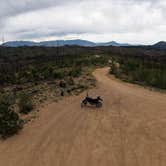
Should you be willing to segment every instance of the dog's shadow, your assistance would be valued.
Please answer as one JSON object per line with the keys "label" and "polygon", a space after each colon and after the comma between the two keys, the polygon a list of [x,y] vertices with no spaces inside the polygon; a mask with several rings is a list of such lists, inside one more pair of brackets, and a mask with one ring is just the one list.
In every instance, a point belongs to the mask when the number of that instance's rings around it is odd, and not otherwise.
{"label": "dog's shadow", "polygon": [[84,109],[82,110],[89,111],[98,111],[102,109],[92,105],[87,105],[80,108]]}

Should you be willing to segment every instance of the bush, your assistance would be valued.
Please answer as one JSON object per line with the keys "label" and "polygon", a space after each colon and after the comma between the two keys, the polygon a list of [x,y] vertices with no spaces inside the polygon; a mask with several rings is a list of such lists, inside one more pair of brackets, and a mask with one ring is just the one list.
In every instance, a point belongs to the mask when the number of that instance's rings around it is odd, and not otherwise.
{"label": "bush", "polygon": [[6,138],[13,135],[18,133],[18,132],[22,127],[22,122],[19,117],[19,115],[15,112],[14,111],[11,104],[12,104],[11,101],[11,96],[7,96],[5,95],[4,97],[4,95],[0,97],[0,137],[2,138]]}
{"label": "bush", "polygon": [[27,114],[33,110],[33,106],[31,98],[28,94],[24,93],[22,93],[19,97],[19,103],[18,104],[20,113],[25,114]]}
{"label": "bush", "polygon": [[65,77],[65,75],[64,71],[58,71],[54,70],[53,73],[53,77],[56,79],[61,79]]}
{"label": "bush", "polygon": [[11,94],[2,94],[4,95],[0,95],[0,104],[4,104],[5,105],[10,106],[14,105],[15,101],[15,99],[13,95]]}
{"label": "bush", "polygon": [[79,77],[81,74],[82,70],[83,69],[79,66],[74,67],[76,66],[72,67],[71,71],[69,72],[69,76],[75,77]]}
{"label": "bush", "polygon": [[60,81],[59,84],[60,87],[62,88],[66,88],[66,82],[64,81]]}
{"label": "bush", "polygon": [[74,85],[75,83],[73,78],[71,77],[69,77],[67,81],[68,84],[70,85]]}

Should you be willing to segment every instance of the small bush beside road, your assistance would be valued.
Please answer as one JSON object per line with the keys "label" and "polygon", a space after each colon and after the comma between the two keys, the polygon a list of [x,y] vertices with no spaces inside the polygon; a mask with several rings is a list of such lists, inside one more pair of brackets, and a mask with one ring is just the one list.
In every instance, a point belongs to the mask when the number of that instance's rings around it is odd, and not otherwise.
{"label": "small bush beside road", "polygon": [[11,96],[9,95],[4,95],[0,96],[0,137],[5,139],[6,138],[18,133],[18,132],[22,127],[22,121],[19,116],[14,110],[12,105],[13,103],[11,99]]}

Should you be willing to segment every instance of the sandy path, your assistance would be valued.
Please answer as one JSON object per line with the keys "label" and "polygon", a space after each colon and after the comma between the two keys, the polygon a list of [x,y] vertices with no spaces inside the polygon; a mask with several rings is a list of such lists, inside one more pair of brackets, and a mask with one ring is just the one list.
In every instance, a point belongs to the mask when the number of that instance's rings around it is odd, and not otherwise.
{"label": "sandy path", "polygon": [[90,94],[95,96],[99,94],[104,98],[104,105],[102,109],[86,108],[80,109],[80,102],[86,93],[81,94],[80,96],[70,97],[63,100],[58,103],[54,103],[44,107],[40,113],[40,117],[34,122],[26,126],[20,134],[0,143],[0,166],[166,166],[166,95],[150,91],[135,85],[124,83],[107,76],[108,68],[95,70],[94,75],[98,82],[97,88],[90,91]]}

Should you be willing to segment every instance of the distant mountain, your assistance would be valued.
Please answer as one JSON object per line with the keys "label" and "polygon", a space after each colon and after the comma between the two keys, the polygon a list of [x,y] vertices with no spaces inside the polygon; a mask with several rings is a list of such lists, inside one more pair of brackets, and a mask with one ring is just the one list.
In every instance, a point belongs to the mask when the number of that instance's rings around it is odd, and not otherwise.
{"label": "distant mountain", "polygon": [[165,41],[161,41],[153,45],[152,46],[152,47],[160,49],[166,49],[166,42]]}
{"label": "distant mountain", "polygon": [[37,44],[37,43],[29,41],[12,41],[4,43],[3,42],[2,46],[11,47],[18,47],[21,46],[19,47],[24,46],[36,46]]}
{"label": "distant mountain", "polygon": [[36,46],[53,47],[68,45],[71,45],[69,46],[73,45],[89,47],[102,46],[132,46],[128,44],[124,44],[118,43],[114,41],[103,43],[95,43],[90,41],[77,39],[78,40],[63,40],[47,41],[38,42],[24,41],[13,41],[7,42],[2,44],[2,46],[10,47],[14,47],[29,46]]}
{"label": "distant mountain", "polygon": [[95,46],[95,43],[89,41],[77,39],[78,40],[63,40],[49,41],[40,42],[39,45],[40,46],[44,46],[53,47],[57,46],[72,45],[85,46],[89,47],[88,46],[92,47]]}
{"label": "distant mountain", "polygon": [[114,41],[110,41],[112,42],[100,43],[96,43],[98,47],[99,46],[132,46],[130,44],[124,43],[118,43]]}

